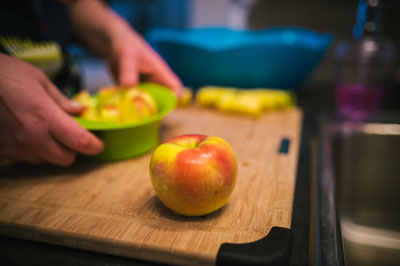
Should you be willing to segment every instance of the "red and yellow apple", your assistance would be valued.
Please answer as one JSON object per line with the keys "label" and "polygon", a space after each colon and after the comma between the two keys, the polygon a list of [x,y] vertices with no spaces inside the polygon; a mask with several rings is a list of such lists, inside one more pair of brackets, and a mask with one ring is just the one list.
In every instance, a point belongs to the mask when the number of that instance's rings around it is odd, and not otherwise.
{"label": "red and yellow apple", "polygon": [[179,136],[169,140],[157,147],[152,156],[150,163],[150,177],[152,185],[157,195],[164,205],[173,211],[178,214],[189,216],[199,216],[211,213],[221,208],[227,203],[229,198],[235,187],[238,169],[236,156],[231,146],[222,138],[211,136],[193,134]]}

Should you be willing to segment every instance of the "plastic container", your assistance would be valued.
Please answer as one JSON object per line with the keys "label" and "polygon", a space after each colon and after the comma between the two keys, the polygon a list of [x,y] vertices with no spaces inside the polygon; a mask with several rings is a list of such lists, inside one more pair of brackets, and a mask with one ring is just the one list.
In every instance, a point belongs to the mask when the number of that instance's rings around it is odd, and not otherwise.
{"label": "plastic container", "polygon": [[353,31],[353,39],[341,42],[337,45],[335,53],[335,59],[336,105],[338,114],[344,119],[357,121],[366,120],[373,116],[380,110],[382,101],[386,90],[392,81],[394,70],[395,48],[391,41],[380,36],[379,28],[381,13],[381,6],[379,1],[359,0],[357,14],[356,24]]}
{"label": "plastic container", "polygon": [[144,154],[148,152],[158,145],[159,141],[159,127],[162,119],[176,107],[177,100],[173,93],[166,88],[160,85],[149,83],[144,83],[139,86],[146,89],[156,100],[158,107],[158,114],[142,121],[131,123],[120,123],[100,122],[90,121],[75,117],[76,120],[85,128],[91,131],[101,139],[103,140],[105,147],[103,151],[99,155],[91,156],[89,157],[96,160],[105,161],[112,161],[130,158]]}
{"label": "plastic container", "polygon": [[333,38],[331,34],[320,34],[309,29],[294,27],[276,27],[263,30],[236,30],[225,28],[199,28],[182,30],[166,29],[152,29],[147,36],[148,41],[166,61],[172,69],[182,80],[185,85],[194,88],[209,85],[249,88],[260,87],[286,89],[294,89],[300,86],[308,77],[321,60],[326,50],[330,45]]}

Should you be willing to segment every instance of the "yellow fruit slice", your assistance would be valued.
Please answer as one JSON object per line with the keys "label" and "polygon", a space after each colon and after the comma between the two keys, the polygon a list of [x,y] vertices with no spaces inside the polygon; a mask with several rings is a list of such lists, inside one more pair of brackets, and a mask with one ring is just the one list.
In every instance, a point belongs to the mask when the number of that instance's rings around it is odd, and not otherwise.
{"label": "yellow fruit slice", "polygon": [[106,122],[122,122],[122,117],[120,109],[115,105],[105,105],[101,107],[100,108],[100,120]]}
{"label": "yellow fruit slice", "polygon": [[86,109],[82,112],[81,117],[88,120],[95,121],[99,121],[100,119],[99,113],[97,107],[95,106],[88,106],[90,107],[85,107]]}
{"label": "yellow fruit slice", "polygon": [[107,105],[116,105],[119,109],[121,103],[124,91],[124,90],[117,87],[111,86],[107,86],[109,87],[104,87],[99,90],[97,96],[98,105],[100,108]]}
{"label": "yellow fruit slice", "polygon": [[77,102],[81,104],[81,105],[86,107],[91,105],[92,103],[92,101],[90,93],[86,90],[82,90],[73,97],[72,100]]}
{"label": "yellow fruit slice", "polygon": [[262,105],[260,99],[254,96],[239,93],[235,93],[231,92],[232,93],[222,95],[219,100],[217,104],[217,109],[224,111],[233,112],[248,115],[254,116],[258,116],[262,114]]}
{"label": "yellow fruit slice", "polygon": [[269,89],[239,89],[220,87],[206,86],[199,90],[196,96],[196,101],[200,106],[207,107],[215,107],[220,110],[229,112],[233,112],[255,116],[259,116],[264,111],[285,109],[295,105],[295,98],[293,93],[281,90]]}
{"label": "yellow fruit slice", "polygon": [[124,122],[133,122],[141,120],[149,117],[157,113],[157,105],[155,99],[150,94],[143,90],[138,88],[131,88],[126,90],[122,100],[121,109],[122,117]]}
{"label": "yellow fruit slice", "polygon": [[81,117],[88,120],[94,121],[98,121],[99,119],[99,114],[98,110],[96,106],[96,101],[90,94],[87,90],[82,90],[71,99],[81,104],[84,107],[84,111],[81,113]]}
{"label": "yellow fruit slice", "polygon": [[182,93],[181,97],[178,102],[178,105],[181,106],[181,107],[190,105],[191,102],[193,97],[193,93],[191,89],[189,88],[184,88],[183,92]]}
{"label": "yellow fruit slice", "polygon": [[200,106],[209,107],[215,107],[217,104],[221,96],[226,94],[229,93],[235,92],[235,90],[231,88],[222,88],[218,87],[206,86],[207,87],[202,87],[198,92],[196,96],[196,100],[197,102]]}
{"label": "yellow fruit slice", "polygon": [[101,88],[96,96],[91,96],[89,92],[84,90],[75,95],[72,99],[84,106],[85,108],[80,117],[88,120],[110,122],[136,122],[151,116],[157,114],[158,110],[157,103],[151,94],[145,90],[137,87],[128,88],[128,89],[110,86],[108,87]]}

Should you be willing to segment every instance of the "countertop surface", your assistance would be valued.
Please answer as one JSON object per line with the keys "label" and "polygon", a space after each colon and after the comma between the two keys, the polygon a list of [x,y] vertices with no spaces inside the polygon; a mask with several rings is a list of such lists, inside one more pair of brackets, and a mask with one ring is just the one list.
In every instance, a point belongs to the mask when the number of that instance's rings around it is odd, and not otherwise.
{"label": "countertop surface", "polygon": [[[227,263],[232,256],[238,259],[261,258],[257,251],[264,256],[289,247],[289,231],[293,204],[302,117],[302,112],[297,108],[268,113],[257,119],[229,114],[194,106],[178,108],[163,120],[160,137],[162,142],[172,137],[191,132],[196,132],[225,139],[235,151],[239,170],[235,189],[226,206],[219,211],[204,217],[182,217],[167,210],[157,198],[149,180],[149,164],[151,152],[136,158],[107,163],[85,161],[81,157],[72,165],[65,169],[48,165],[33,166],[11,162],[0,167],[0,233],[5,235],[122,256],[182,265],[209,265],[215,263]],[[269,240],[263,241],[266,245],[248,247],[241,251],[239,243],[250,243],[268,236],[272,241],[274,249],[268,247]],[[234,254],[223,243],[237,243]],[[243,258],[238,258],[236,254],[241,254]],[[246,252],[251,249],[251,255]]]}
{"label": "countertop surface", "polygon": [[[92,252],[48,244],[31,241],[8,237],[0,236],[0,260],[6,265],[156,265],[158,264],[148,262],[135,260]],[[308,126],[303,126],[299,158],[299,162],[297,172],[291,224],[291,229],[294,234],[294,242],[291,260],[291,265],[306,265],[308,254],[308,229],[309,183],[308,179],[309,173],[308,152],[308,135],[307,130]]]}
{"label": "countertop surface", "polygon": [[[290,265],[307,265],[313,262],[313,251],[315,247],[315,243],[310,238],[310,163],[310,147],[314,121],[320,114],[334,111],[334,99],[333,86],[330,84],[309,84],[300,89],[298,93],[299,106],[302,107],[305,113],[304,116],[296,184],[294,201],[293,206],[291,229],[294,233],[294,242]],[[31,241],[2,236],[0,236],[0,260],[3,265],[122,265],[161,265],[159,264],[135,260],[92,252]],[[383,110],[396,111],[400,110],[400,106],[398,102],[400,91],[398,86],[394,86],[387,93],[382,108]]]}

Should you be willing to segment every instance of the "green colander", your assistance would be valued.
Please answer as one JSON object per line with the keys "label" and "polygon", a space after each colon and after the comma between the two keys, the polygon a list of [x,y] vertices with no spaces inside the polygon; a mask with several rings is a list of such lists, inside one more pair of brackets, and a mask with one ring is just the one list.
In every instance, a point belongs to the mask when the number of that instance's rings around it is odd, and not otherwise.
{"label": "green colander", "polygon": [[158,145],[159,141],[159,129],[161,121],[164,117],[174,109],[177,104],[177,99],[171,91],[165,87],[154,83],[140,83],[139,87],[146,89],[154,98],[158,106],[158,113],[151,117],[137,122],[127,123],[119,123],[90,121],[85,119],[74,117],[83,127],[91,131],[103,141],[104,145],[104,149],[100,154],[90,157],[97,160],[104,161],[112,161],[125,159],[135,157],[144,154],[148,152]]}

